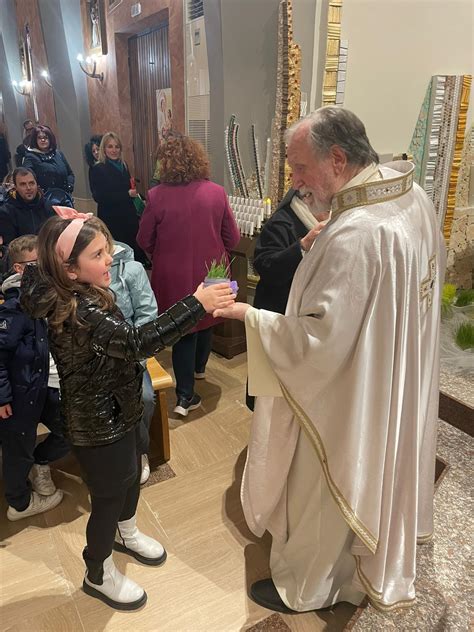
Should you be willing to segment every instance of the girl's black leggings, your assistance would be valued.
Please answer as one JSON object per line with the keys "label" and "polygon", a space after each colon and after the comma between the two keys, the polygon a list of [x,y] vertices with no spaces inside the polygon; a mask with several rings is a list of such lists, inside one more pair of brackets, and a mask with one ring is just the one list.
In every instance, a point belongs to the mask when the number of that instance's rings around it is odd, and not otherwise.
{"label": "girl's black leggings", "polygon": [[135,515],[140,492],[141,458],[143,451],[140,441],[140,434],[136,426],[117,441],[110,444],[95,446],[74,446],[73,450],[80,464],[83,475],[91,496],[91,512],[86,531],[88,559],[103,561],[111,554],[118,522],[126,520]]}
{"label": "girl's black leggings", "polygon": [[97,497],[91,496],[91,513],[86,530],[86,534],[88,557],[93,560],[102,561],[108,557],[112,552],[113,545],[118,522],[126,520],[135,515],[140,492],[140,474],[132,485],[119,496],[107,497]]}

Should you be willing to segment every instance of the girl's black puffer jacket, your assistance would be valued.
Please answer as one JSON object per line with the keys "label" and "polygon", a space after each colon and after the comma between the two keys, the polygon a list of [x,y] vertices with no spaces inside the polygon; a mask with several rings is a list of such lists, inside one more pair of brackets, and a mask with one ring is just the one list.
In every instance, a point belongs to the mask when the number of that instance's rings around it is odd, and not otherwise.
{"label": "girl's black puffer jacket", "polygon": [[[142,376],[143,368],[140,361],[153,356],[165,347],[172,345],[192,329],[205,314],[204,308],[194,296],[188,296],[177,303],[153,321],[136,328],[126,322],[118,308],[113,313],[102,310],[87,298],[78,297],[77,315],[86,326],[74,326],[66,322],[61,333],[49,332],[50,350],[57,365],[60,379],[61,403],[66,425],[65,434],[74,446],[96,446],[111,443],[120,439],[140,421],[143,412],[142,395]],[[43,303],[44,284],[35,266],[27,266],[22,281],[21,307],[33,318],[47,317],[48,306]]]}

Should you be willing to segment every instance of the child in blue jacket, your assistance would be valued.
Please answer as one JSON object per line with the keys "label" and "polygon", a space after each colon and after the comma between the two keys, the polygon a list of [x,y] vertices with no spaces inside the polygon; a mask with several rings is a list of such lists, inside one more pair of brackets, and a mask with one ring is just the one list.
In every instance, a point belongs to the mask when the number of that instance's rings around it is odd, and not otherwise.
{"label": "child in blue jacket", "polygon": [[[116,241],[114,245],[113,260],[110,272],[111,276],[111,282],[110,287],[115,294],[116,302],[126,321],[131,325],[138,327],[154,320],[158,317],[158,309],[155,297],[146,272],[142,264],[134,260],[134,250],[126,244]],[[145,370],[143,374],[142,395],[144,410],[142,419],[139,429],[140,440],[142,452],[141,463],[141,474],[140,483],[143,484],[149,479],[150,469],[148,457],[150,423],[154,413],[155,405],[155,396],[150,375],[144,362]]]}
{"label": "child in blue jacket", "polygon": [[[0,435],[2,443],[5,496],[8,503],[7,518],[13,521],[47,511],[58,505],[63,497],[63,492],[55,487],[50,474],[49,463],[64,456],[70,449],[60,432],[59,395],[59,382],[54,364],[50,359],[48,343],[47,325],[44,319],[32,319],[25,315],[20,305],[20,284],[25,265],[37,259],[37,236],[25,235],[12,241],[8,250],[13,273],[4,281],[2,288],[5,300],[0,306]],[[37,427],[40,421],[51,430],[47,438],[36,447]]]}

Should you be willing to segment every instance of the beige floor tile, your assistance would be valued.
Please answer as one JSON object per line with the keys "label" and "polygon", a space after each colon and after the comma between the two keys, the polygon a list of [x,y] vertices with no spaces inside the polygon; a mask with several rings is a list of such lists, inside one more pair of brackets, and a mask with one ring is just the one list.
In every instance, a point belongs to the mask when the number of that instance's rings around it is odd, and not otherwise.
{"label": "beige floor tile", "polygon": [[232,455],[225,459],[206,468],[182,475],[146,489],[146,499],[151,508],[155,508],[159,514],[160,521],[168,536],[173,542],[175,546],[186,546],[203,533],[224,531],[228,524],[233,524],[234,516],[242,516],[239,497],[233,491],[233,472],[237,456]]}
{"label": "beige floor tile", "polygon": [[189,473],[210,466],[234,454],[240,447],[234,437],[219,426],[215,419],[202,416],[203,417],[189,420],[186,425],[175,429],[171,434],[171,452],[173,456],[170,461],[170,465],[178,477],[183,474]]}
{"label": "beige floor tile", "polygon": [[55,544],[52,533],[47,528],[37,529],[31,526],[21,531],[17,532],[12,540],[4,540],[1,552],[0,575],[0,597],[1,615],[0,620],[1,630],[18,624],[18,617],[35,617],[46,610],[68,603],[73,587],[66,577]]}
{"label": "beige floor tile", "polygon": [[[54,608],[54,606],[32,617],[27,617],[21,616],[20,620],[14,625],[8,628],[8,632],[24,632],[28,631],[35,632],[85,632],[83,627],[77,610],[75,605],[72,601],[68,603]],[[21,603],[17,601],[15,610],[22,612],[26,612],[32,610],[27,601]],[[45,605],[54,603],[56,599],[54,596],[46,596],[42,597],[34,597],[42,599]]]}

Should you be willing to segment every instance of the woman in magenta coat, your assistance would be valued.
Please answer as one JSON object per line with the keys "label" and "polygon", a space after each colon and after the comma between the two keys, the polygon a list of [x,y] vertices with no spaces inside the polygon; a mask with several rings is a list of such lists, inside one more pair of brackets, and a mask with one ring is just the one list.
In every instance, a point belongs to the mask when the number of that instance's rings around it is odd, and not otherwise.
{"label": "woman in magenta coat", "polygon": [[[151,284],[157,300],[160,314],[182,297],[193,292],[198,284],[203,281],[213,259],[220,261],[223,256],[229,261],[229,251],[238,244],[240,234],[223,188],[209,180],[209,160],[201,145],[189,137],[173,135],[160,145],[158,158],[160,162],[160,185],[149,190],[147,202],[140,224],[137,242],[152,260],[152,271]],[[200,405],[201,398],[194,390],[194,378],[204,378],[206,364],[211,351],[212,326],[219,322],[210,315],[202,320],[196,328],[173,346],[172,359],[176,382],[177,404],[174,411],[183,416]]]}

